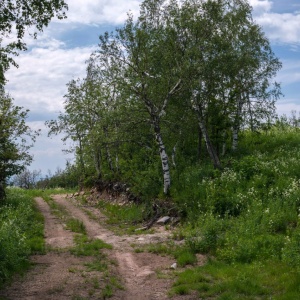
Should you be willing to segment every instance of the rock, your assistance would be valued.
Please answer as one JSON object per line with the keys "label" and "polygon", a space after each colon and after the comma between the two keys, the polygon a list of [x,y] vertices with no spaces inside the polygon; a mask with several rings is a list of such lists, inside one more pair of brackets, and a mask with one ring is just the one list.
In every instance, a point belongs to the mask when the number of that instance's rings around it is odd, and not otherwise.
{"label": "rock", "polygon": [[165,216],[161,218],[155,223],[162,225],[166,224],[172,219],[168,216]]}
{"label": "rock", "polygon": [[139,231],[143,231],[148,229],[147,226],[146,226],[139,228],[135,229],[135,232]]}
{"label": "rock", "polygon": [[177,263],[173,263],[171,266],[171,269],[176,269],[177,267]]}
{"label": "rock", "polygon": [[180,221],[180,218],[178,217],[173,218],[171,220],[171,224],[172,226],[176,226]]}

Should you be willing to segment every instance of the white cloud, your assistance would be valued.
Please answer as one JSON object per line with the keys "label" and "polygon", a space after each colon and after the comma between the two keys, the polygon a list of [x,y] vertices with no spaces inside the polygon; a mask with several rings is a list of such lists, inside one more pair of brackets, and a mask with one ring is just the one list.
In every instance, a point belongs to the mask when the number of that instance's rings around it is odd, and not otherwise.
{"label": "white cloud", "polygon": [[48,133],[48,129],[42,121],[36,122],[28,122],[28,124],[32,129],[36,130],[41,129],[41,134],[37,138],[37,140],[34,146],[30,152],[33,156],[33,162],[28,169],[33,170],[41,170],[43,175],[47,174],[49,169],[53,172],[59,167],[64,168],[67,160],[73,160],[73,154],[63,154],[62,149],[68,148],[63,143],[61,139],[63,135],[53,136],[50,139],[47,135]]}
{"label": "white cloud", "polygon": [[102,24],[106,23],[113,24],[122,24],[126,20],[128,11],[132,11],[134,15],[137,15],[139,11],[139,7],[141,0],[98,0],[99,1],[91,0],[68,0],[69,10],[67,14],[67,22],[81,23],[86,24],[96,23],[97,24]]}
{"label": "white cloud", "polygon": [[293,59],[289,60],[285,59],[284,61],[283,59],[283,67],[278,74],[276,79],[278,82],[282,82],[285,85],[294,84],[292,83],[300,82],[300,60],[297,60]]}
{"label": "white cloud", "polygon": [[264,13],[256,18],[256,21],[262,26],[267,35],[269,39],[274,41],[286,43],[300,43],[300,30],[299,32],[300,24],[300,13],[286,13],[282,14],[276,13]]}
{"label": "white cloud", "polygon": [[272,7],[273,3],[272,1],[266,0],[250,0],[249,2],[252,7],[253,7],[254,13],[258,13],[268,11],[270,11]]}
{"label": "white cloud", "polygon": [[83,77],[85,74],[85,62],[95,48],[91,47],[68,49],[62,49],[58,47],[34,48],[29,52],[22,53],[16,60],[20,66],[18,69],[12,67],[7,73],[6,76],[9,81],[5,89],[11,93],[17,104],[34,111],[53,112],[59,111],[63,109],[63,96],[66,92],[66,85],[72,78]]}
{"label": "white cloud", "polygon": [[300,104],[295,103],[296,101],[296,99],[288,99],[290,100],[286,100],[286,102],[283,100],[277,103],[276,106],[278,115],[282,115],[284,114],[288,116],[290,116],[292,111],[295,111],[300,112]]}

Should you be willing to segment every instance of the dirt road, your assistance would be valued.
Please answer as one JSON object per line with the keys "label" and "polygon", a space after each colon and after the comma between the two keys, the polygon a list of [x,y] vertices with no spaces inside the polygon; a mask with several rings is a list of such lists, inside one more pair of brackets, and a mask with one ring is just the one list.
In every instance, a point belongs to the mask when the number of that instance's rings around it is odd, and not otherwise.
{"label": "dirt road", "polygon": [[[53,215],[47,203],[41,198],[36,199],[38,207],[45,217],[45,239],[49,249],[45,255],[36,255],[32,257],[32,262],[36,265],[22,278],[17,278],[11,286],[0,292],[0,299],[17,300],[21,299],[30,300],[59,300],[69,299],[73,300],[94,299],[107,299],[107,295],[103,294],[103,282],[108,280],[102,272],[87,270],[86,265],[91,261],[91,257],[78,257],[71,254],[69,250],[73,245],[73,233],[65,229],[63,221]],[[166,242],[169,237],[170,233],[166,231],[160,231],[153,234],[134,236],[118,236],[101,225],[106,217],[92,207],[87,208],[98,217],[92,219],[79,207],[64,196],[57,195],[52,198],[56,203],[65,209],[69,215],[83,222],[89,237],[95,239],[100,239],[113,246],[112,250],[106,250],[107,260],[111,262],[109,271],[120,281],[122,288],[116,289],[110,299],[135,300],[168,299],[168,291],[173,281],[169,275],[173,272],[169,267],[174,263],[173,259],[149,253],[136,253],[131,245],[135,244],[158,243]],[[190,297],[177,296],[171,299],[195,299]]]}

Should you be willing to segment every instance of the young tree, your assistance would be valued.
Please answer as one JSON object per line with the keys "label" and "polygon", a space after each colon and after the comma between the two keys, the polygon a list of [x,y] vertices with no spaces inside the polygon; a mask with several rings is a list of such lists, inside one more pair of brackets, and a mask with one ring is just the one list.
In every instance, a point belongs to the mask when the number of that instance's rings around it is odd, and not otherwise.
{"label": "young tree", "polygon": [[248,1],[242,0],[219,1],[206,0],[197,1],[187,0],[182,3],[180,11],[175,17],[173,24],[177,37],[178,48],[184,61],[180,66],[184,66],[182,76],[184,83],[185,98],[189,100],[190,106],[197,116],[200,130],[204,138],[209,155],[216,169],[221,167],[218,150],[218,137],[224,143],[226,132],[232,130],[233,134],[232,144],[233,151],[237,149],[238,134],[241,124],[245,124],[250,118],[251,124],[267,118],[274,110],[274,102],[280,94],[280,86],[271,81],[281,66],[271,49],[267,39],[259,26],[252,21],[251,8]]}
{"label": "young tree", "polygon": [[111,36],[107,35],[100,37],[100,48],[97,52],[98,64],[104,67],[99,67],[99,70],[104,70],[103,74],[110,77],[111,82],[117,82],[117,87],[122,95],[125,106],[132,108],[132,112],[138,111],[140,115],[134,114],[134,117],[144,119],[150,126],[157,144],[159,154],[162,168],[164,192],[165,194],[169,193],[171,183],[170,166],[166,145],[162,131],[162,120],[166,117],[169,104],[178,92],[182,81],[177,71],[174,54],[178,54],[174,50],[176,44],[172,40],[165,29],[166,18],[168,18],[169,8],[173,5],[177,7],[176,1],[171,1],[172,5],[167,5],[165,1],[146,0],[142,3],[140,15],[137,22],[133,22],[133,17],[130,15],[124,27],[117,30],[116,34]]}
{"label": "young tree", "polygon": [[4,195],[4,187],[7,179],[11,176],[19,173],[24,170],[25,166],[29,165],[32,160],[32,156],[29,151],[38,134],[38,132],[31,130],[27,124],[26,126],[26,121],[28,110],[23,110],[23,108],[18,106],[14,106],[12,98],[8,95],[6,95],[3,89],[0,89],[0,194],[3,199]]}
{"label": "young tree", "polygon": [[13,179],[13,181],[14,185],[15,185],[22,188],[29,189],[35,188],[37,183],[40,179],[41,175],[41,170],[36,170],[30,171],[30,170],[26,168],[20,173],[16,175]]}

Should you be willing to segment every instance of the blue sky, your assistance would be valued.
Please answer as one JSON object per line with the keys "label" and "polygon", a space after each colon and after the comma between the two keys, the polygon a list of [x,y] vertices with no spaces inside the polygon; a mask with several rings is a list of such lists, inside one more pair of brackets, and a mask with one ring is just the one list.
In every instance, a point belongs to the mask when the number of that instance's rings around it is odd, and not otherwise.
{"label": "blue sky", "polygon": [[[30,168],[40,170],[46,175],[49,169],[53,174],[58,167],[64,168],[67,159],[71,159],[72,155],[66,156],[62,151],[65,147],[59,137],[48,138],[44,122],[50,119],[55,119],[60,111],[63,111],[63,95],[67,92],[66,85],[70,80],[85,76],[85,62],[96,48],[98,43],[98,36],[106,31],[110,31],[124,23],[129,9],[134,15],[138,15],[140,0],[67,0],[69,6],[68,19],[61,21],[55,20],[39,35],[37,40],[27,39],[28,51],[22,53],[16,58],[19,68],[11,68],[7,74],[8,83],[6,89],[15,100],[15,104],[30,109],[28,124],[33,128],[42,130],[42,134],[31,151],[34,156],[34,161]],[[284,96],[277,102],[278,114],[290,114],[291,110],[296,110],[300,112],[300,0],[250,0],[253,10],[254,20],[261,25],[272,46],[273,51],[284,65],[276,79],[281,85]]]}

